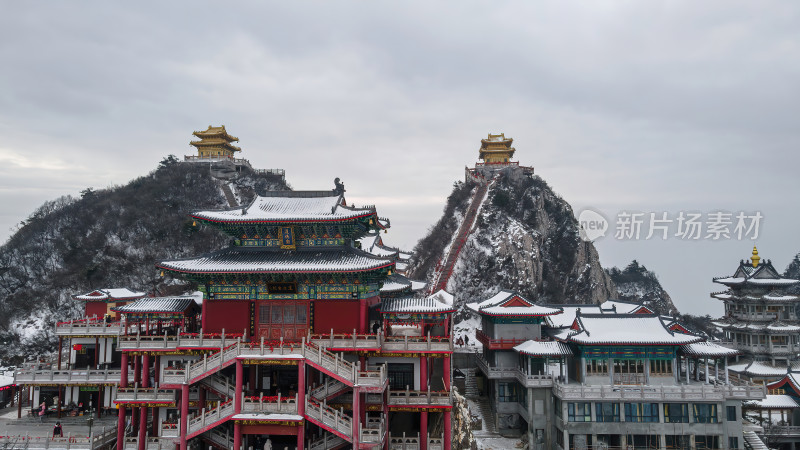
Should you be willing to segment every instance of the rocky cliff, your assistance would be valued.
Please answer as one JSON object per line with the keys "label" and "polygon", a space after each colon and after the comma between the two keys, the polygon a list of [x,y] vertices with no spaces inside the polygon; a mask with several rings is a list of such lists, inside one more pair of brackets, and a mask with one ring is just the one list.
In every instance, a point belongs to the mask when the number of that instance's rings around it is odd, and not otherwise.
{"label": "rocky cliff", "polygon": [[[579,226],[570,205],[560,197],[538,176],[521,174],[511,169],[495,177],[478,212],[473,229],[462,247],[446,289],[455,294],[459,303],[488,297],[502,288],[512,289],[535,301],[550,303],[595,303],[618,296],[614,284],[600,264],[594,245],[579,238]],[[415,248],[415,257],[409,269],[410,277],[430,280],[461,223],[477,185],[458,182],[449,197],[442,217],[419,242]]]}
{"label": "rocky cliff", "polygon": [[623,269],[615,268],[607,269],[608,274],[616,286],[619,299],[624,300],[640,302],[646,302],[655,308],[658,313],[666,315],[670,315],[677,312],[669,294],[662,287],[655,273],[646,269],[635,260]]}
{"label": "rocky cliff", "polygon": [[56,321],[80,316],[82,306],[71,299],[71,295],[83,293],[97,288],[127,287],[139,291],[175,294],[191,286],[167,286],[153,267],[158,260],[199,255],[226,245],[225,236],[213,230],[194,226],[186,214],[197,209],[226,208],[229,204],[224,191],[234,195],[242,202],[250,202],[257,191],[287,188],[282,178],[246,170],[228,182],[211,177],[208,165],[180,163],[172,156],[161,161],[158,169],[125,185],[101,190],[85,189],[80,198],[67,196],[45,203],[33,213],[0,249],[0,341],[9,345],[0,346],[0,362],[11,362],[25,356],[33,356],[53,350],[53,326]]}

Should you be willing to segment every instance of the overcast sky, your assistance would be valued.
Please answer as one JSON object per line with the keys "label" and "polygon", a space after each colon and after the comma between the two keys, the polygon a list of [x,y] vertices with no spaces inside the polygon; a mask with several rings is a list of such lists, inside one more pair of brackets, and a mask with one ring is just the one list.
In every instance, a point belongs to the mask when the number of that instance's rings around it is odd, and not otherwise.
{"label": "overcast sky", "polygon": [[739,260],[750,256],[752,240],[616,240],[611,235],[619,211],[666,212],[761,211],[759,250],[782,271],[800,249],[798,200],[800,149],[800,3],[736,1],[524,2],[37,2],[4,3],[0,23],[0,242],[44,200],[127,182],[153,169],[166,154],[191,154],[191,131],[221,124],[241,139],[242,155],[260,168],[283,168],[295,189],[332,189],[335,176],[344,180],[351,203],[374,203],[393,225],[386,241],[410,249],[438,217],[451,187],[477,159],[479,140],[491,132],[513,137],[520,163],[531,166],[578,211],[592,206],[612,221],[611,234],[596,241],[604,266],[624,265],[634,258],[655,271],[682,312],[721,314],[721,306],[709,297],[712,277],[732,274]]}

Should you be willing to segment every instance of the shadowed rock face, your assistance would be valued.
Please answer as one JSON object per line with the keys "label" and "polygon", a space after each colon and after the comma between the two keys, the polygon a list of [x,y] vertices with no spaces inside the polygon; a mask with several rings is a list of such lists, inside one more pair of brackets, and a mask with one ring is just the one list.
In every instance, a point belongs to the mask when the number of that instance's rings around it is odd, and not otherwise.
{"label": "shadowed rock face", "polygon": [[618,298],[622,300],[640,302],[647,302],[661,314],[668,315],[678,312],[673,303],[670,296],[663,288],[658,280],[656,275],[634,260],[627,266],[621,270],[615,267],[607,270],[618,291]]}
{"label": "shadowed rock face", "polygon": [[230,203],[223,194],[223,184],[230,183],[241,204],[249,203],[257,192],[288,188],[282,178],[246,170],[228,182],[212,178],[207,164],[183,164],[174,158],[165,158],[158,169],[125,185],[99,190],[85,189],[80,198],[66,196],[44,204],[35,211],[0,249],[0,363],[8,363],[50,352],[55,348],[54,322],[81,316],[84,304],[72,300],[71,296],[99,288],[126,287],[135,290],[169,295],[181,293],[189,287],[185,283],[159,277],[154,264],[160,260],[198,255],[227,245],[227,239],[218,231],[194,226],[187,214],[193,210],[228,208]]}
{"label": "shadowed rock face", "polygon": [[[519,176],[510,170],[498,176],[491,186],[476,220],[474,228],[460,254],[446,289],[455,294],[459,304],[490,296],[503,288],[515,290],[535,301],[550,303],[598,303],[618,295],[614,284],[600,265],[597,251],[592,244],[580,240],[578,223],[569,204],[553,192],[539,176]],[[415,259],[409,269],[411,278],[429,279],[462,219],[475,186],[457,182],[447,203],[443,216],[415,248]]]}

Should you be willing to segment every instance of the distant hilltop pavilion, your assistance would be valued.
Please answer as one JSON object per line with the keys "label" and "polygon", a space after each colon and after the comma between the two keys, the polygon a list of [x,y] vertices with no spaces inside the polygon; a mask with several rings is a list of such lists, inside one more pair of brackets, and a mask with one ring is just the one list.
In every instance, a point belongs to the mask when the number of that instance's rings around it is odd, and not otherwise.
{"label": "distant hilltop pavilion", "polygon": [[498,172],[505,171],[513,175],[532,175],[534,171],[533,167],[528,167],[520,166],[518,161],[511,161],[516,149],[511,146],[513,139],[505,137],[504,133],[496,134],[489,133],[487,138],[481,140],[481,146],[479,150],[479,159],[483,162],[477,162],[474,168],[465,167],[465,177],[467,182],[471,181],[479,183],[485,183],[494,176]]}
{"label": "distant hilltop pavilion", "polygon": [[283,169],[254,169],[248,159],[236,158],[236,153],[243,150],[239,147],[232,144],[238,142],[240,138],[230,135],[224,125],[216,126],[209,125],[205,131],[195,131],[191,134],[200,139],[190,141],[190,145],[197,149],[197,155],[185,155],[184,162],[192,163],[205,163],[211,165],[212,174],[219,178],[230,178],[236,173],[241,172],[243,167],[259,172],[273,174],[283,178],[285,174]]}

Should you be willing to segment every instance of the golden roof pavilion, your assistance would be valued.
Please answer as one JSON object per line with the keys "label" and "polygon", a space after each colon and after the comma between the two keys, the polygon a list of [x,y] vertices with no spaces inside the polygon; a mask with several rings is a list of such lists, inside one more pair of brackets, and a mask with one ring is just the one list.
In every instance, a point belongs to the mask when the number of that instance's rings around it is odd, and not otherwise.
{"label": "golden roof pavilion", "polygon": [[485,162],[490,164],[495,163],[509,163],[516,149],[511,146],[513,139],[511,138],[505,138],[504,133],[502,133],[495,135],[489,133],[487,139],[481,139],[481,147],[479,151],[479,158]]}
{"label": "golden roof pavilion", "polygon": [[238,142],[238,138],[228,134],[224,125],[217,127],[213,127],[209,125],[208,129],[204,131],[194,131],[193,135],[201,139],[198,141],[191,141],[190,144],[198,149],[198,158],[233,157],[235,152],[241,151],[241,148],[230,144],[233,142]]}

